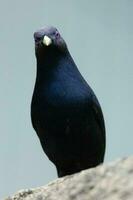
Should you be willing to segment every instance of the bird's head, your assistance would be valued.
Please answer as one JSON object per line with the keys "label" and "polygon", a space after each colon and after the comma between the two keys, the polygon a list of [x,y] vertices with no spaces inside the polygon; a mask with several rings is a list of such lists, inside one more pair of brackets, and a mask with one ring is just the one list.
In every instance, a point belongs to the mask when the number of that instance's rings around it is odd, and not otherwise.
{"label": "bird's head", "polygon": [[48,59],[52,59],[58,55],[59,54],[63,54],[61,53],[67,52],[67,46],[64,40],[61,36],[58,30],[54,27],[46,27],[43,29],[41,29],[37,31],[34,33],[35,47],[35,51],[37,59],[45,59],[47,57]]}

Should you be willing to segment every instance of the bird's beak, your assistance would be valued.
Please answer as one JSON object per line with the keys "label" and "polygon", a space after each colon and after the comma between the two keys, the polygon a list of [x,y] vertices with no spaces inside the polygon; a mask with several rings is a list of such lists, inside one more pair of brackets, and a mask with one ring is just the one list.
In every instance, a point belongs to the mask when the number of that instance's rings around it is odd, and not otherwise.
{"label": "bird's beak", "polygon": [[47,46],[50,46],[48,45],[52,44],[52,42],[51,38],[49,38],[46,34],[43,39],[43,44]]}

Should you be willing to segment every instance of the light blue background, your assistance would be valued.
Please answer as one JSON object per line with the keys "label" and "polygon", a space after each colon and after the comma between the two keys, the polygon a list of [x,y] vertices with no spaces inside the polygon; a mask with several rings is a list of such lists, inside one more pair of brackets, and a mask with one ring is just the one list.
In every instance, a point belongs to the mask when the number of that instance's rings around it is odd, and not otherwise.
{"label": "light blue background", "polygon": [[107,139],[106,162],[121,157],[133,154],[133,1],[129,0],[66,0],[60,0],[56,1],[52,0],[25,0],[21,1],[17,0],[1,0],[0,3],[0,93],[0,172],[0,198],[4,197],[20,189],[40,186],[45,184],[57,177],[54,165],[46,158],[43,152],[38,139],[31,125],[30,118],[30,104],[35,80],[36,66],[36,62],[34,54],[34,50],[33,31],[46,25],[53,25],[57,27],[65,39],[72,55],[80,70],[97,95],[102,107],[106,123]]}

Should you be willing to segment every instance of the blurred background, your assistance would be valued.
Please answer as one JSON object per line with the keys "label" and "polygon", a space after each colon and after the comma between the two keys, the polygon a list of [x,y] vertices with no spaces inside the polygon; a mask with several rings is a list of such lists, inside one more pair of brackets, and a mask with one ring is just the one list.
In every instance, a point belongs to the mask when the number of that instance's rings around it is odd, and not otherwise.
{"label": "blurred background", "polygon": [[34,54],[34,48],[33,33],[34,31],[47,25],[53,25],[57,27],[63,36],[67,43],[70,51],[79,69],[95,92],[101,104],[106,123],[107,141],[106,155],[105,162],[111,161],[120,157],[124,157],[133,154],[133,1],[129,0],[83,0],[59,0],[55,1],[51,0],[40,0],[36,1],[30,0],[17,1],[1,0],[0,3],[0,93],[0,186],[0,198],[8,196],[21,189],[35,187],[43,185],[57,178],[55,167],[53,165],[44,154],[37,136],[31,125],[30,114],[30,105],[35,81],[36,71],[36,62]]}

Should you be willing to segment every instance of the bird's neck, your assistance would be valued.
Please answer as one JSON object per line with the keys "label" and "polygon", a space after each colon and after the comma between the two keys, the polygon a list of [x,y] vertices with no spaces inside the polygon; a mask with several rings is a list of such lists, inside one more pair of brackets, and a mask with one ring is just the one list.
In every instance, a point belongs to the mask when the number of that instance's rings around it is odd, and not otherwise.
{"label": "bird's neck", "polygon": [[37,58],[37,75],[36,80],[37,82],[41,82],[45,81],[51,77],[52,77],[52,74],[57,70],[58,70],[59,67],[65,67],[67,66],[63,64],[65,63],[69,64],[67,63],[73,62],[73,60],[69,52],[67,50],[67,52],[60,54],[54,54],[54,56],[49,54],[50,55],[46,55],[42,57],[44,58]]}

